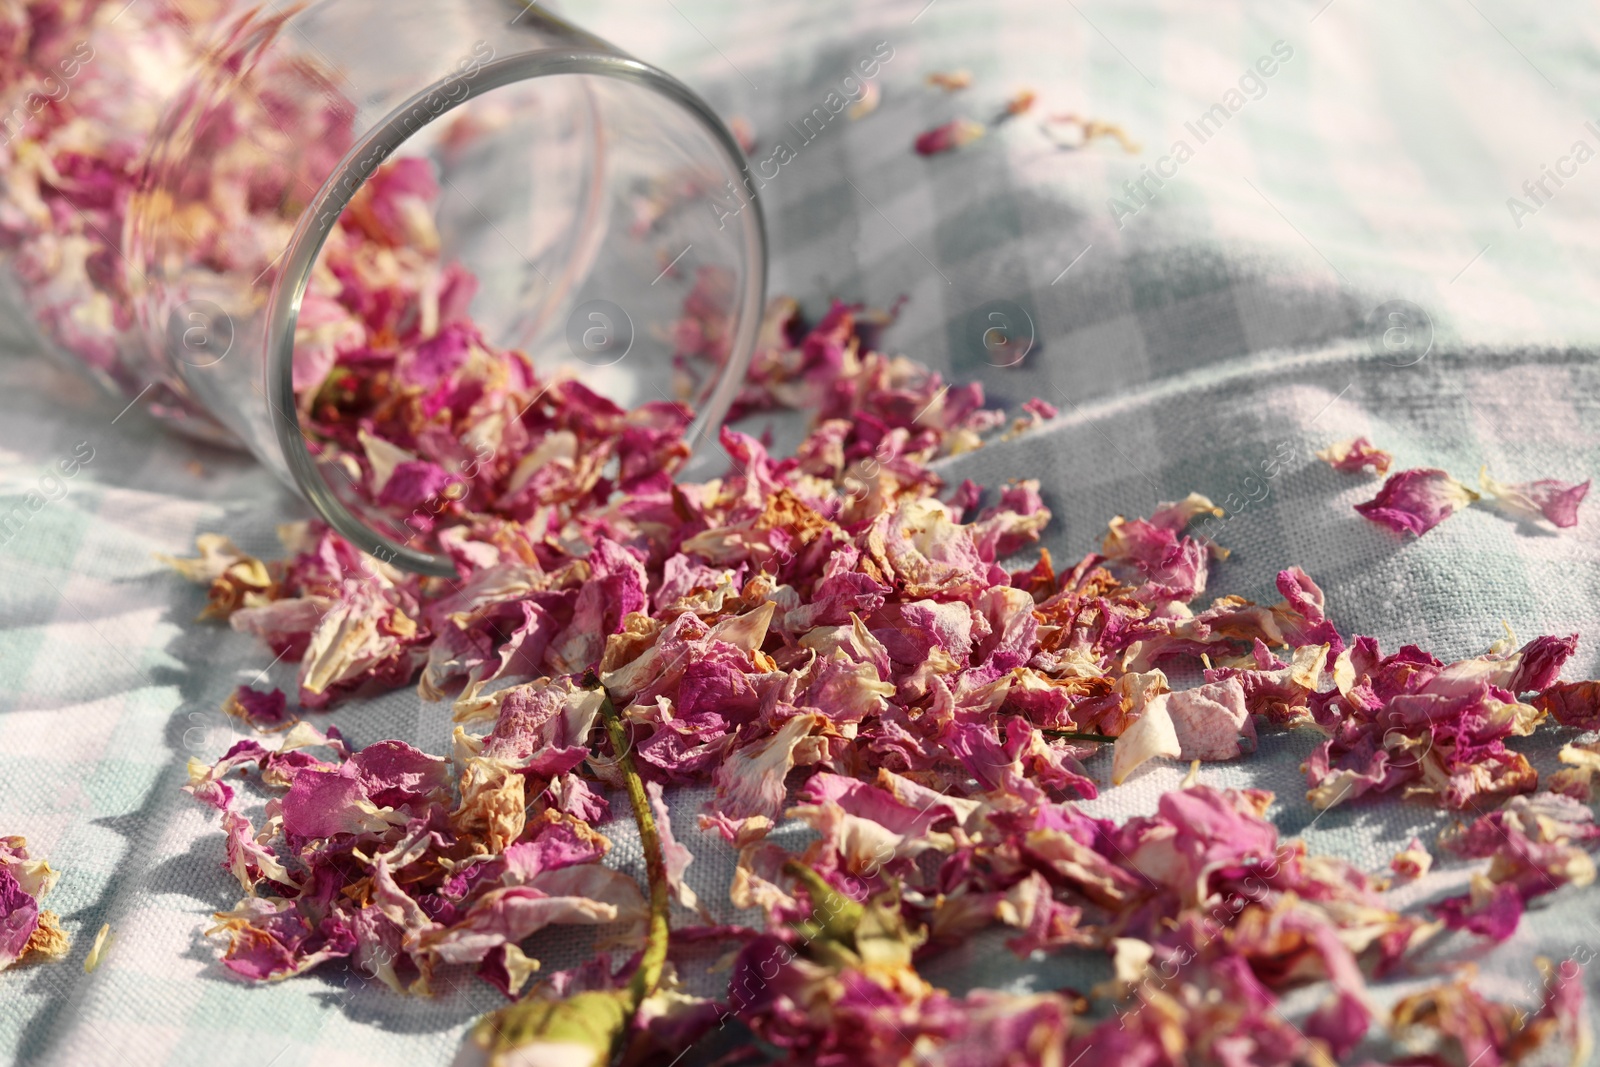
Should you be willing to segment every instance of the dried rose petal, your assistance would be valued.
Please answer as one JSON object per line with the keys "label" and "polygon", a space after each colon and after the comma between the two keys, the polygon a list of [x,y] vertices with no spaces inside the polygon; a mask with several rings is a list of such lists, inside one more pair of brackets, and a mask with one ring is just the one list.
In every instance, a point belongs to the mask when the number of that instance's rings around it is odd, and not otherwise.
{"label": "dried rose petal", "polygon": [[1564,745],[1558,754],[1560,761],[1568,766],[1548,776],[1545,785],[1550,792],[1566,795],[1582,803],[1590,803],[1594,796],[1593,777],[1600,768],[1600,742],[1592,742],[1587,744],[1571,743]]}
{"label": "dried rose petal", "polygon": [[1542,691],[1532,701],[1533,706],[1548,713],[1560,724],[1583,730],[1600,729],[1600,681],[1583,681],[1555,683]]}
{"label": "dried rose petal", "polygon": [[1406,848],[1397,853],[1391,860],[1390,867],[1398,878],[1405,881],[1414,881],[1426,875],[1432,866],[1432,856],[1418,838],[1413,837]]}
{"label": "dried rose petal", "polygon": [[972,73],[964,69],[948,72],[934,72],[929,74],[926,79],[928,84],[950,92],[954,92],[970,87],[973,81]]}
{"label": "dried rose petal", "polygon": [[1484,495],[1498,507],[1514,515],[1535,520],[1542,518],[1560,528],[1570,528],[1578,523],[1578,508],[1590,488],[1590,481],[1579,483],[1569,483],[1548,479],[1516,484],[1505,484],[1490,478],[1486,465],[1480,470],[1479,481]]}
{"label": "dried rose petal", "polygon": [[1036,100],[1036,93],[1031,90],[1021,90],[1008,99],[1003,109],[1003,114],[1010,117],[1024,113],[1032,108]]}
{"label": "dried rose petal", "polygon": [[1417,536],[1425,534],[1457,510],[1480,498],[1478,494],[1462,485],[1444,472],[1436,469],[1413,469],[1398,473],[1388,478],[1373,500],[1355,505],[1355,509],[1364,516],[1399,533],[1409,532]]}
{"label": "dried rose petal", "polygon": [[258,730],[272,732],[289,728],[297,720],[287,712],[287,698],[281,690],[275,688],[265,694],[249,686],[239,686],[223,703],[224,712],[242,720]]}
{"label": "dried rose petal", "polygon": [[913,146],[918,154],[926,156],[958,149],[980,138],[986,131],[983,124],[965,119],[958,119],[918,134]]}
{"label": "dried rose petal", "polygon": [[1335,470],[1351,473],[1369,472],[1381,477],[1386,476],[1393,461],[1393,454],[1373,446],[1364,436],[1333,444],[1315,453],[1317,457],[1323,460]]}

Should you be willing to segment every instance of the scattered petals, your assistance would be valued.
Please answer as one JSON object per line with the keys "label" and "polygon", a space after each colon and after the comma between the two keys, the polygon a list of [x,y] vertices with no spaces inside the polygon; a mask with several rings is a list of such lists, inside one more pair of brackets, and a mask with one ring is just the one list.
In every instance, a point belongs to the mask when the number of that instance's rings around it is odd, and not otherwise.
{"label": "scattered petals", "polygon": [[1594,882],[1597,868],[1587,852],[1600,838],[1600,829],[1589,806],[1564,794],[1542,793],[1532,797],[1515,796],[1500,810],[1480,817],[1467,825],[1440,836],[1442,848],[1471,859],[1491,858],[1488,872],[1474,877],[1469,895],[1444,899],[1432,906],[1451,928],[1468,930],[1499,942],[1511,937],[1529,900],[1568,885],[1586,886]]}
{"label": "scattered petals", "polygon": [[1073,150],[1084,148],[1096,140],[1106,138],[1115,139],[1127,154],[1139,153],[1141,146],[1128,135],[1119,125],[1081,116],[1074,113],[1051,114],[1040,125],[1041,130],[1059,148]]}

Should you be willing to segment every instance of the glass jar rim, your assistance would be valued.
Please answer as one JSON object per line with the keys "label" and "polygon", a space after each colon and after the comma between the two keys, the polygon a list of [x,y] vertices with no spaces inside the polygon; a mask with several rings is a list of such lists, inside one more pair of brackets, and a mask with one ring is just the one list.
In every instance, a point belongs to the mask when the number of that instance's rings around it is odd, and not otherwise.
{"label": "glass jar rim", "polygon": [[[293,352],[301,307],[322,248],[349,203],[379,165],[423,127],[409,121],[419,107],[431,112],[424,126],[494,89],[535,78],[568,75],[603,76],[635,84],[660,94],[695,119],[721,151],[733,174],[749,171],[737,140],[715,112],[685,84],[658,68],[628,56],[587,49],[538,49],[487,61],[468,79],[440,79],[408,98],[354,142],[304,210],[287,247],[267,303],[264,392],[282,455],[296,486],[321,519],[360,550],[384,562],[425,575],[455,577],[456,569],[448,556],[407,546],[379,533],[348,508],[325,482],[307,445],[293,385]],[[748,266],[737,305],[744,308],[715,385],[696,410],[685,435],[694,453],[716,440],[715,434],[741,387],[753,353],[765,301],[767,236],[760,200],[750,182],[742,182],[741,198],[751,210],[743,233]],[[428,104],[442,100],[444,105],[434,112]]]}

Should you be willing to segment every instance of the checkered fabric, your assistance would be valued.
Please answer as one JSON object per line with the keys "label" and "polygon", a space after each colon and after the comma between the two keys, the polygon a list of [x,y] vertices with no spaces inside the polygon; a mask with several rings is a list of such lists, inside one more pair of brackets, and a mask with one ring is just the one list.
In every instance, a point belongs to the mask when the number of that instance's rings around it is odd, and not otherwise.
{"label": "checkered fabric", "polygon": [[[585,26],[688,80],[724,113],[750,119],[762,159],[882,41],[890,48],[877,113],[828,123],[763,190],[772,236],[772,287],[820,310],[831,295],[881,306],[910,297],[886,342],[1014,403],[1038,394],[1063,410],[1045,430],[950,461],[942,473],[988,485],[1033,476],[1056,517],[1044,540],[1059,561],[1090,550],[1111,514],[1136,514],[1195,489],[1236,507],[1219,536],[1235,554],[1214,573],[1211,591],[1271,599],[1275,571],[1299,563],[1321,583],[1340,629],[1376,635],[1387,650],[1412,640],[1447,658],[1478,653],[1504,631],[1585,635],[1567,677],[1600,674],[1600,504],[1558,535],[1472,508],[1419,540],[1400,540],[1351,511],[1375,486],[1313,460],[1312,448],[1364,433],[1408,466],[1441,466],[1468,480],[1485,462],[1501,480],[1584,479],[1600,469],[1600,162],[1577,159],[1576,141],[1600,149],[1581,101],[1600,99],[1599,25],[1586,5],[1464,0],[1410,6],[1351,0],[1247,4],[1217,0],[919,0],[868,6],[825,0],[605,0],[566,11]],[[218,704],[240,682],[292,683],[293,668],[227,628],[193,621],[203,597],[153,558],[187,551],[196,532],[217,531],[270,556],[273,525],[306,511],[250,461],[174,438],[13,344],[0,367],[0,513],[10,511],[52,466],[86,442],[94,456],[0,550],[0,833],[21,834],[63,874],[50,902],[75,942],[69,959],[0,973],[0,1060],[37,1065],[446,1064],[469,1022],[501,998],[475,979],[427,1000],[406,999],[333,968],[259,988],[232,979],[203,935],[209,914],[236,901],[214,814],[180,792],[189,755],[215,756],[234,735]],[[1299,733],[1265,733],[1254,757],[1201,769],[1202,781],[1273,789],[1281,829],[1377,871],[1415,834],[1428,843],[1449,818],[1415,804],[1348,804],[1314,817],[1297,766],[1314,741]],[[1514,939],[1485,956],[1480,985],[1490,995],[1530,1000],[1535,954],[1591,956],[1600,939],[1593,890],[1568,889],[1540,903]],[[927,976],[949,988],[1086,986],[1095,972],[1071,957],[1019,962],[988,936],[934,962]],[[448,710],[405,691],[339,708],[332,719],[359,745],[390,736],[448,752]],[[677,835],[697,853],[687,880],[725,916],[730,851],[693,824],[703,793],[674,796]],[[1037,105],[958,153],[923,159],[910,151],[917,132],[959,116],[987,120],[1020,88],[1038,91]],[[1144,149],[1058,147],[1037,119],[1066,112],[1119,123]],[[1154,764],[1089,806],[1098,815],[1148,813],[1182,768]],[[595,934],[555,932],[537,947],[549,969],[582,959]],[[1470,867],[1451,865],[1395,899],[1409,904],[1463,889]],[[637,838],[625,820],[612,825],[618,865],[639,870]],[[949,94],[923,83],[930,70],[971,69],[973,86]],[[117,938],[93,975],[80,966],[103,922]],[[1545,734],[1521,747],[1547,772],[1562,738]],[[984,333],[998,322],[1014,342],[997,361]],[[1288,455],[1272,478],[1246,479],[1267,457]],[[713,989],[709,967],[685,977]],[[1108,781],[1108,755],[1089,768]]]}

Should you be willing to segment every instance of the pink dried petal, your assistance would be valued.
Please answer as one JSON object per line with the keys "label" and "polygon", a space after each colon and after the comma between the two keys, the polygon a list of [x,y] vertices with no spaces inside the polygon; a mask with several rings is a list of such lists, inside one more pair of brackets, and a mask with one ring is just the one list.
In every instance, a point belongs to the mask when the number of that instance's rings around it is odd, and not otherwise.
{"label": "pink dried petal", "polygon": [[918,155],[928,156],[958,149],[980,138],[986,131],[984,125],[967,119],[957,119],[924,132],[915,138],[914,147]]}
{"label": "pink dried petal", "polygon": [[1420,537],[1459,509],[1480,498],[1478,494],[1462,485],[1444,472],[1436,469],[1412,469],[1390,476],[1373,500],[1355,505],[1355,510],[1370,520],[1400,533],[1409,532]]}
{"label": "pink dried petal", "polygon": [[269,732],[288,728],[297,720],[287,712],[287,699],[284,693],[276,688],[264,694],[249,686],[239,686],[224,703],[223,710],[229,714],[241,719],[257,729]]}
{"label": "pink dried petal", "polygon": [[1569,483],[1548,479],[1516,484],[1501,483],[1490,477],[1486,466],[1480,470],[1480,488],[1498,507],[1512,514],[1531,519],[1542,518],[1561,528],[1569,528],[1578,524],[1578,508],[1590,488],[1591,482]]}
{"label": "pink dried petal", "polygon": [[8,865],[0,864],[0,971],[21,958],[39,925],[39,906],[34,896],[25,891]]}
{"label": "pink dried petal", "polygon": [[679,904],[690,910],[702,911],[694,890],[683,881],[683,873],[693,860],[693,854],[674,838],[669,811],[665,798],[663,787],[657,782],[644,783],[661,842],[667,883]]}
{"label": "pink dried petal", "polygon": [[1573,634],[1565,638],[1541,635],[1522,647],[1517,654],[1517,667],[1509,680],[1503,684],[1511,694],[1546,690],[1555,683],[1562,666],[1576,651],[1579,635]]}
{"label": "pink dried petal", "polygon": [[1254,723],[1246,707],[1243,689],[1237,679],[1230,679],[1164,695],[1165,709],[1171,721],[1179,744],[1179,759],[1208,761],[1232,759],[1244,752],[1254,751],[1256,742]]}
{"label": "pink dried petal", "polygon": [[1335,470],[1351,473],[1369,472],[1381,477],[1386,476],[1393,462],[1392,454],[1374,446],[1363,436],[1342,442],[1336,443],[1316,452],[1316,456],[1322,459]]}
{"label": "pink dried petal", "polygon": [[1426,875],[1432,866],[1432,856],[1418,838],[1413,837],[1406,848],[1397,853],[1391,860],[1390,867],[1398,879],[1406,881],[1414,881]]}
{"label": "pink dried petal", "polygon": [[352,768],[351,773],[308,769],[297,774],[282,804],[284,831],[290,835],[306,838],[324,838],[346,833],[359,835],[380,832],[388,828],[389,822],[371,801]]}
{"label": "pink dried petal", "polygon": [[733,748],[716,768],[713,778],[716,788],[715,804],[719,811],[736,819],[759,815],[774,819],[780,814],[786,794],[785,780],[796,761],[796,749],[814,730],[825,722],[821,715],[803,714],[791,717],[773,734],[758,741]]}
{"label": "pink dried petal", "polygon": [[1431,905],[1431,909],[1442,918],[1449,929],[1464,930],[1497,942],[1507,941],[1515,932],[1524,910],[1524,899],[1515,886],[1508,884],[1495,884],[1483,899],[1475,900],[1468,896],[1446,898]]}

